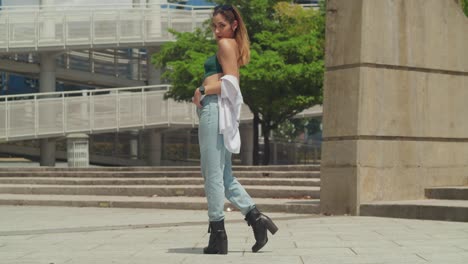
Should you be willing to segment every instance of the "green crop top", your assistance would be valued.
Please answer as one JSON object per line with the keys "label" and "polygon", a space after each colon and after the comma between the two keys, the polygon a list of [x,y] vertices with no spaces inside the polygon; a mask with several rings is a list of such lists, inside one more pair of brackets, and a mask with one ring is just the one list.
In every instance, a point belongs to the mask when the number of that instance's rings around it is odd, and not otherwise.
{"label": "green crop top", "polygon": [[212,56],[211,56],[205,61],[204,66],[205,72],[204,79],[214,74],[221,73],[223,73],[223,69],[218,60],[216,54]]}

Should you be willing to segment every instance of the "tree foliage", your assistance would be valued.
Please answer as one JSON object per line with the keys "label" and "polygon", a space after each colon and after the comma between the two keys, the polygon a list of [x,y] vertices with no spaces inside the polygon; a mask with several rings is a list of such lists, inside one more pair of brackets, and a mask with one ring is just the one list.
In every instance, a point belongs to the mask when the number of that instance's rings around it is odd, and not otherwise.
{"label": "tree foliage", "polygon": [[163,45],[160,52],[153,54],[151,63],[160,68],[163,67],[168,68],[161,77],[170,81],[172,87],[165,96],[171,98],[177,101],[190,101],[195,89],[202,84],[204,72],[203,65],[208,53],[213,55],[216,51],[216,43],[210,37],[211,33],[197,29],[194,33],[190,32],[182,33],[171,30],[169,31],[177,37],[177,42],[171,42]]}
{"label": "tree foliage", "polygon": [[468,15],[468,0],[461,0],[462,7],[464,12],[467,17]]}

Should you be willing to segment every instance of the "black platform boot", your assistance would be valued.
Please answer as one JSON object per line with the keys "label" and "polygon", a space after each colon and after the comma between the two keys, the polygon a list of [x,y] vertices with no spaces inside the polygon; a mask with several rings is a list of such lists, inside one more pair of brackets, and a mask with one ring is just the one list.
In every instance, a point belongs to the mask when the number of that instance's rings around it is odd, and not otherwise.
{"label": "black platform boot", "polygon": [[268,229],[274,235],[278,230],[278,228],[269,217],[261,213],[258,209],[254,208],[246,215],[245,219],[250,227],[252,226],[256,242],[252,248],[252,252],[256,252],[266,245],[268,241],[267,232]]}
{"label": "black platform boot", "polygon": [[205,253],[203,254],[227,254],[228,252],[228,244],[227,235],[225,231],[224,222],[224,220],[220,220],[222,221],[210,222],[208,231],[210,234],[209,242],[208,246],[204,248],[203,252]]}

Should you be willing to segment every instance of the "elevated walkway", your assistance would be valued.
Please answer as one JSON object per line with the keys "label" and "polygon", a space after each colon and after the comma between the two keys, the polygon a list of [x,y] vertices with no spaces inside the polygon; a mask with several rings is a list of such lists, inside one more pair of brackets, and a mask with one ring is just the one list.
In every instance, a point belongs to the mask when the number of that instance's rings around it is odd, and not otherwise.
{"label": "elevated walkway", "polygon": [[[171,99],[164,100],[164,94],[170,86],[166,85],[149,86],[61,92],[13,95],[0,97],[0,142],[62,136],[72,133],[101,133],[126,130],[165,127],[195,127],[198,123],[195,106],[190,103],[182,103],[176,102]],[[298,117],[308,117],[321,115],[322,110],[319,105],[297,114]],[[241,114],[241,122],[250,122],[253,116],[245,104]]]}
{"label": "elevated walkway", "polygon": [[0,53],[11,53],[37,51],[60,51],[96,48],[137,47],[158,46],[166,42],[175,40],[167,29],[174,29],[180,32],[190,32],[201,26],[209,17],[211,11],[210,7],[183,6],[172,4],[148,4],[144,6],[120,5],[110,5],[50,6],[2,7],[0,14]]}

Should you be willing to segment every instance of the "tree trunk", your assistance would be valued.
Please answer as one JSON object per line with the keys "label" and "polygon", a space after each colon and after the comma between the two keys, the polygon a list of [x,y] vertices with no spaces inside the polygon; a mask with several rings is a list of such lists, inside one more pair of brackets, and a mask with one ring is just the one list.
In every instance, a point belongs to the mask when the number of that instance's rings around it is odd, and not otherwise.
{"label": "tree trunk", "polygon": [[262,126],[262,130],[264,139],[264,152],[263,161],[263,165],[269,165],[270,157],[270,139],[269,141],[270,127],[268,126]]}
{"label": "tree trunk", "polygon": [[254,113],[253,124],[253,154],[252,152],[253,158],[253,165],[259,165],[259,141],[258,143],[259,137],[259,131],[258,126],[260,121],[257,113]]}

